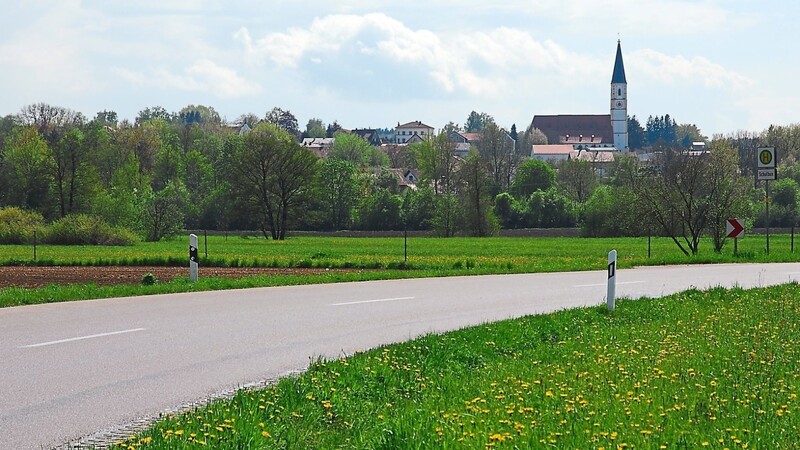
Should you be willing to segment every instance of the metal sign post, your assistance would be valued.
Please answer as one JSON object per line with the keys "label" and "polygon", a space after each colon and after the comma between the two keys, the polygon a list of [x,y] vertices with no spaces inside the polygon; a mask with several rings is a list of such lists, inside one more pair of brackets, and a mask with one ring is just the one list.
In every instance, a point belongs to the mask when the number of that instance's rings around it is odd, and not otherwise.
{"label": "metal sign post", "polygon": [[194,234],[189,234],[189,259],[190,277],[190,281],[195,282],[198,278],[198,271],[199,267],[198,258],[198,237]]}
{"label": "metal sign post", "polygon": [[737,218],[728,218],[726,224],[726,237],[734,239],[734,256],[738,256],[738,239],[744,235],[744,225],[743,221]]}
{"label": "metal sign post", "polygon": [[617,250],[612,250],[608,255],[608,275],[607,298],[607,306],[609,311],[614,311],[615,307],[615,294],[616,276],[617,254]]}
{"label": "metal sign post", "polygon": [[766,196],[765,200],[766,206],[766,252],[769,256],[770,244],[770,219],[769,214],[770,192],[769,181],[777,179],[776,159],[777,161],[776,149],[773,147],[759,147],[757,151],[757,181],[764,180],[766,185]]}

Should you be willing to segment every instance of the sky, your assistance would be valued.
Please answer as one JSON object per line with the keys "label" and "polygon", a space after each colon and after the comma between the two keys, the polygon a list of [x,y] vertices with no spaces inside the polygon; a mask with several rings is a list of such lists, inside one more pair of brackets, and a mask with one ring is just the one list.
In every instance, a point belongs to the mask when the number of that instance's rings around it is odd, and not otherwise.
{"label": "sky", "polygon": [[248,112],[262,117],[275,106],[294,113],[302,130],[311,117],[348,128],[379,128],[419,120],[438,129],[451,121],[463,125],[471,111],[489,113],[501,127],[525,129],[536,114],[609,114],[609,88],[617,42],[620,38],[628,84],[628,113],[645,122],[648,116],[669,114],[680,123],[696,124],[706,136],[744,131],[763,131],[771,124],[786,125],[798,122],[800,63],[795,46],[800,42],[800,2],[789,0],[428,0],[261,0],[141,0],[126,2],[99,0],[0,0],[0,115],[17,114],[25,105],[41,102],[76,110],[91,118],[100,110],[114,110],[121,119],[133,120],[141,109],[158,105],[175,112],[190,104],[211,106],[229,123]]}

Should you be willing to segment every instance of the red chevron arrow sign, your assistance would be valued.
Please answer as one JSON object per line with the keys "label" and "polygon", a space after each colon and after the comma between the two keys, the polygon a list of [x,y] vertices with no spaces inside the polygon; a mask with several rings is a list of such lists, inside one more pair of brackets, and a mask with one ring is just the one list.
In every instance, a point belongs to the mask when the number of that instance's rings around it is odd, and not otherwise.
{"label": "red chevron arrow sign", "polygon": [[744,234],[744,226],[743,222],[739,219],[735,218],[728,218],[726,225],[726,235],[727,237],[736,239],[742,237]]}

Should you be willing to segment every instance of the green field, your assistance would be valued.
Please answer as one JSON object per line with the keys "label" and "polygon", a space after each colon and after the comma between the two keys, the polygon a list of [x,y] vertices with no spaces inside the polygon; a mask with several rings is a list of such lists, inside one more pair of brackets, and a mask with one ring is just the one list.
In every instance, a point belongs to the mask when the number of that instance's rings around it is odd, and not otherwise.
{"label": "green field", "polygon": [[[719,255],[714,253],[710,241],[702,241],[699,256],[685,257],[669,238],[653,238],[648,258],[648,238],[546,238],[542,237],[444,238],[421,237],[408,239],[408,266],[417,269],[456,269],[465,268],[504,271],[528,272],[590,270],[603,267],[608,251],[618,249],[621,266],[742,261],[800,261],[800,254],[790,253],[790,235],[771,236],[771,254],[765,255],[765,240],[763,236],[751,236],[739,242],[739,257],[733,257],[733,246],[730,242]],[[269,241],[262,238],[209,236],[206,244],[200,237],[201,266],[321,267],[326,268],[391,268],[404,262],[404,238],[295,237],[282,241]],[[28,264],[49,265],[159,265],[184,266],[188,264],[188,239],[176,240],[153,243],[141,243],[128,247],[76,246],[37,246],[35,261],[32,246],[0,246],[0,265]]]}
{"label": "green field", "polygon": [[701,449],[796,448],[800,431],[799,394],[800,382],[800,286],[792,284],[758,290],[732,290],[690,291],[658,300],[622,301],[611,315],[602,307],[571,310],[492,324],[440,335],[430,335],[407,343],[376,349],[343,360],[315,362],[304,375],[285,379],[265,390],[238,393],[235,397],[163,421],[118,447],[139,449],[242,448],[287,449],[348,448],[380,449],[487,448]]}
{"label": "green field", "polygon": [[[408,261],[404,260],[404,238],[295,237],[279,242],[257,238],[209,236],[207,244],[200,238],[200,266],[329,268],[334,270],[318,275],[259,276],[242,279],[201,278],[198,283],[190,283],[187,278],[154,285],[102,286],[87,285],[57,286],[36,289],[0,288],[0,307],[74,300],[195,291],[286,285],[439,276],[590,270],[604,270],[609,250],[618,249],[620,268],[649,265],[738,262],[773,262],[800,261],[800,253],[791,253],[790,235],[771,236],[771,253],[765,254],[765,236],[749,236],[739,242],[739,255],[734,257],[731,243],[719,254],[713,253],[710,241],[703,241],[699,256],[685,257],[673,242],[666,238],[652,238],[648,257],[648,238],[531,238],[509,237],[483,238],[408,238]],[[125,265],[188,266],[188,239],[143,244],[127,247],[38,246],[33,260],[33,246],[0,246],[0,265]]]}

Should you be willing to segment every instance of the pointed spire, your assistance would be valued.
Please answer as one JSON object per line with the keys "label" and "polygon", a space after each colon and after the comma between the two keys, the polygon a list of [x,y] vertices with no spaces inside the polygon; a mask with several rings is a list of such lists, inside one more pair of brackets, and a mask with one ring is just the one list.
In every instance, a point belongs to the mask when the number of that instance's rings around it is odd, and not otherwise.
{"label": "pointed spire", "polygon": [[620,40],[618,40],[615,63],[611,82],[612,84],[621,83],[627,83],[625,73],[622,55],[621,46]]}

